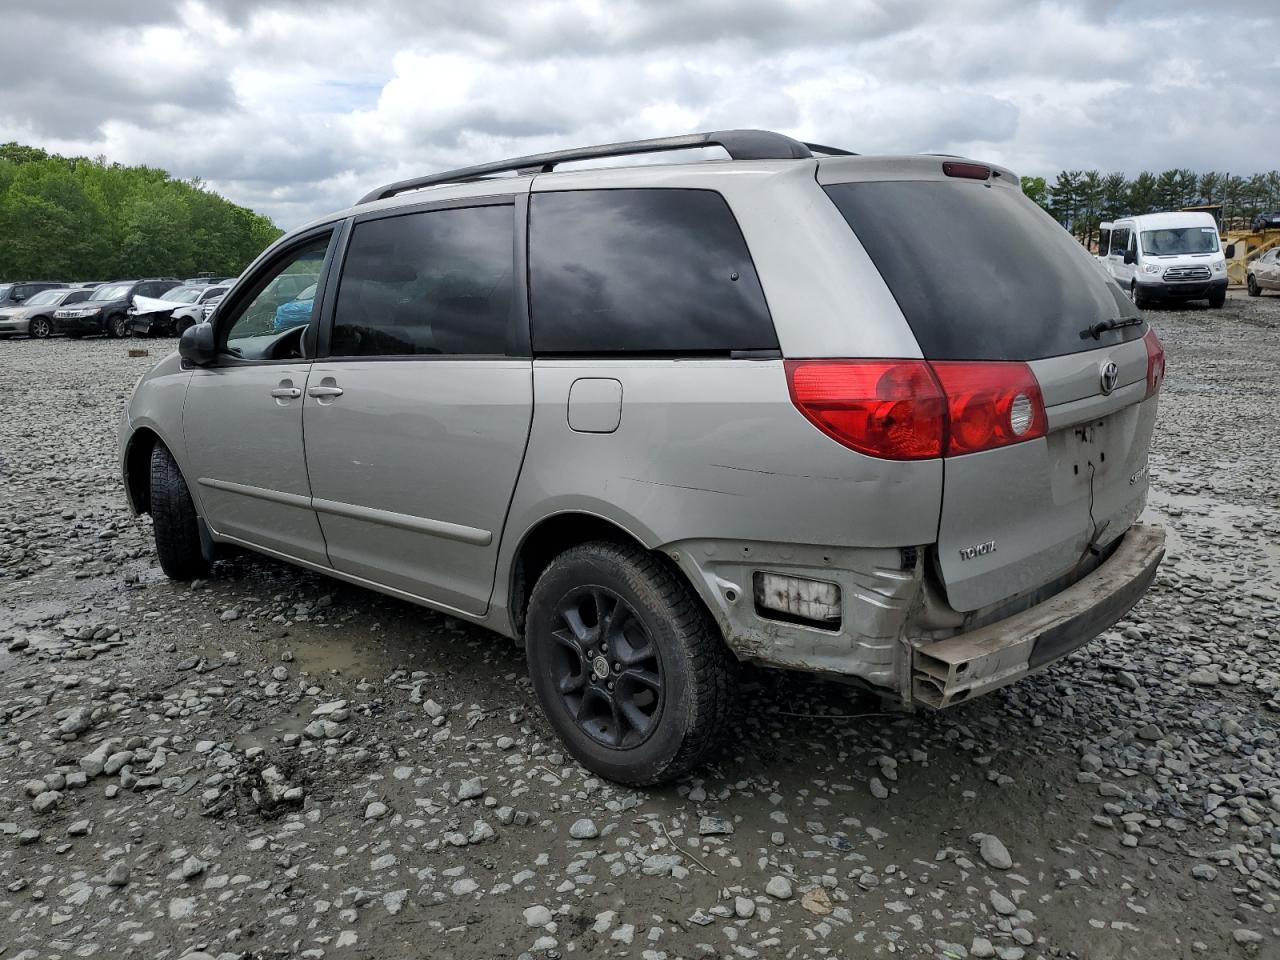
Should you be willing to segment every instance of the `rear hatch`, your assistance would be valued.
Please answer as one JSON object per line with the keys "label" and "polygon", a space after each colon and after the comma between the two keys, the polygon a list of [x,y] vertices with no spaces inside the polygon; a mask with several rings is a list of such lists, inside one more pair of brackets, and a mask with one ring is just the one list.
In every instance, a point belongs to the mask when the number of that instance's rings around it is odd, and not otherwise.
{"label": "rear hatch", "polygon": [[[956,411],[945,374],[946,370],[1009,372],[1038,387],[1044,408],[1028,438],[972,453],[955,446],[944,459],[944,479],[935,568],[953,608],[975,611],[1091,568],[1142,512],[1147,488],[1146,463],[1155,417],[1155,396],[1148,398],[1149,349],[1157,348],[1137,310],[1099,270],[1087,252],[1021,192],[1016,179],[1006,171],[932,158],[913,158],[886,168],[849,161],[822,161],[818,179],[878,268]],[[990,362],[989,367],[954,361]]]}

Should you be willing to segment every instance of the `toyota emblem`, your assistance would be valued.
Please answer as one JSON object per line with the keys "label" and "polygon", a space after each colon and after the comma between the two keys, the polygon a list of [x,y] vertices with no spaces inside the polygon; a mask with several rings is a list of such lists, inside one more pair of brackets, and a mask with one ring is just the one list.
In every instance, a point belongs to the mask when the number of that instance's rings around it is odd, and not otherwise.
{"label": "toyota emblem", "polygon": [[1107,360],[1102,364],[1100,377],[1102,394],[1106,395],[1110,395],[1114,390],[1117,384],[1119,375],[1118,366],[1113,360]]}

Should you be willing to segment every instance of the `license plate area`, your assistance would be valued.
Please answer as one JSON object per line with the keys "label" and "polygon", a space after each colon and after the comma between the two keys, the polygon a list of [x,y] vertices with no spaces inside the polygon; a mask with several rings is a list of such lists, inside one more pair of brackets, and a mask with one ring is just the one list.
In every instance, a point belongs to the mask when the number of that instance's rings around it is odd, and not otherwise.
{"label": "license plate area", "polygon": [[1069,503],[1089,495],[1090,487],[1122,466],[1115,451],[1111,417],[1092,420],[1065,428],[1050,435],[1048,444],[1052,463],[1051,475],[1055,502],[1060,504]]}

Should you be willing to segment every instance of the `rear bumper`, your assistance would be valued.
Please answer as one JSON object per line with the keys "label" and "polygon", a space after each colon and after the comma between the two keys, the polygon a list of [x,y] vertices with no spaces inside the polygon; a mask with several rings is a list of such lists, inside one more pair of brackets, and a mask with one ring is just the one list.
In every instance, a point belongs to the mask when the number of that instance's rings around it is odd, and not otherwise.
{"label": "rear bumper", "polygon": [[1123,618],[1150,587],[1164,554],[1165,534],[1162,528],[1137,523],[1127,531],[1112,556],[1084,578],[1044,602],[1008,618],[964,634],[914,646],[911,655],[911,701],[941,709],[1011,683],[1071,653]]}

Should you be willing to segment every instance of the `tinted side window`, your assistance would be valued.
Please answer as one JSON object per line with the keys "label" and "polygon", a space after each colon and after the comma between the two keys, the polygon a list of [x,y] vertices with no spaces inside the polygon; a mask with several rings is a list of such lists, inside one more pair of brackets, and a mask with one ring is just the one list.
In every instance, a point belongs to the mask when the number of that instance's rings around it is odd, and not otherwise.
{"label": "tinted side window", "polygon": [[63,304],[71,304],[87,300],[91,291],[84,290],[82,291],[74,291],[68,294],[62,301]]}
{"label": "tinted side window", "polygon": [[531,198],[529,269],[534,351],[545,354],[723,354],[733,350],[777,349],[778,341],[746,243],[725,200],[715,191],[676,189],[627,189],[536,193]]}
{"label": "tinted side window", "polygon": [[515,251],[513,206],[504,204],[422,212],[357,223],[353,230],[339,286],[330,351],[331,356],[508,355],[523,353],[520,323],[512,309]]}

